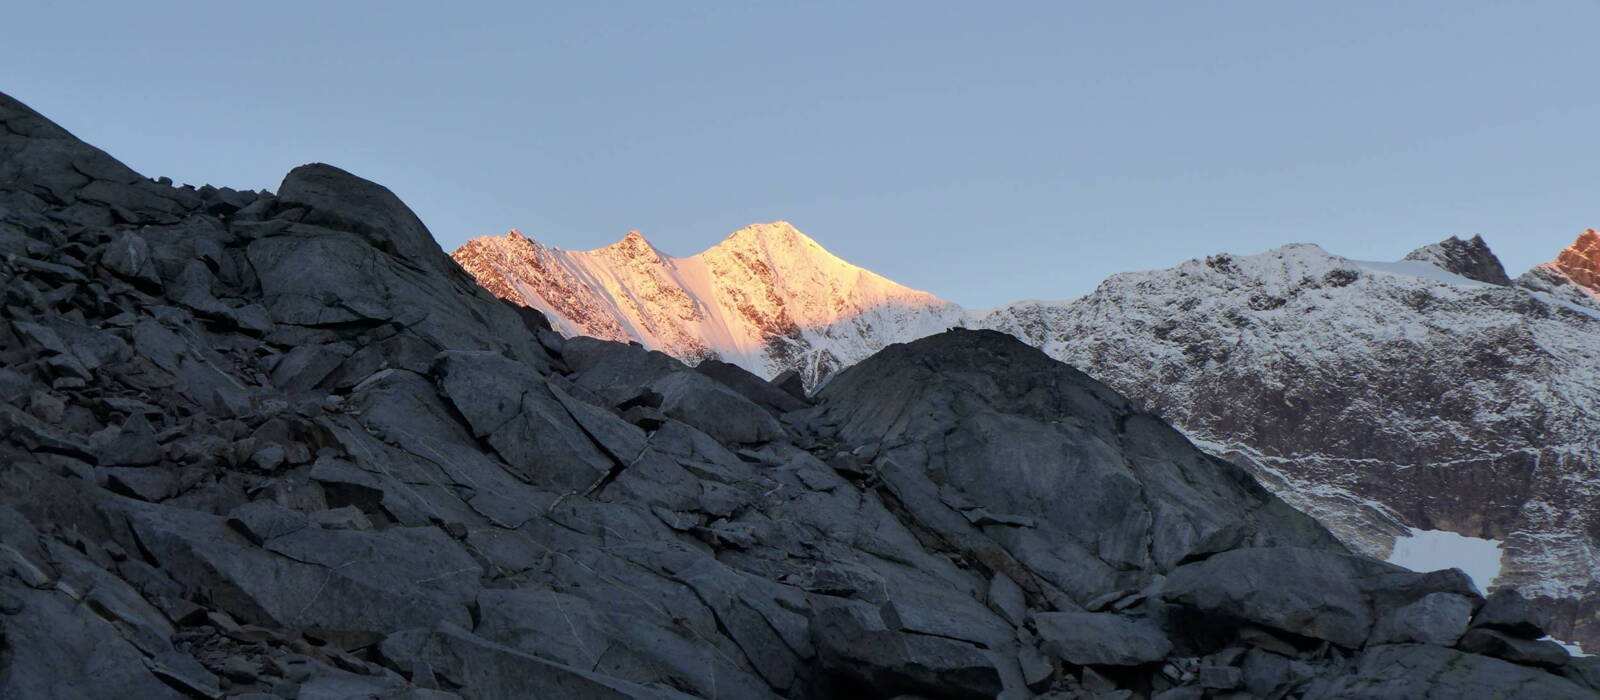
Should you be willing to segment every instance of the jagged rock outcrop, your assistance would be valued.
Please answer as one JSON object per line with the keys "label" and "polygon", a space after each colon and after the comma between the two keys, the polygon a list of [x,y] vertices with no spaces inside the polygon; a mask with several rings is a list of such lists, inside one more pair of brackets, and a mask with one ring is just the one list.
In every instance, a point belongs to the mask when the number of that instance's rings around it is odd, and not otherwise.
{"label": "jagged rock outcrop", "polygon": [[1593,229],[1588,229],[1570,246],[1561,253],[1553,264],[1577,284],[1592,292],[1600,293],[1600,233]]}
{"label": "jagged rock outcrop", "polygon": [[1466,241],[1454,236],[1443,241],[1420,248],[1408,254],[1402,260],[1428,263],[1446,271],[1468,279],[1503,286],[1510,286],[1512,283],[1498,257],[1494,255],[1480,235],[1475,235]]}
{"label": "jagged rock outcrop", "polygon": [[[501,302],[452,269],[408,210],[383,188],[327,165],[297,167],[274,194],[179,188],[144,180],[0,94],[0,279],[4,284],[0,353],[0,697],[476,698],[1055,697],[1192,697],[1238,691],[1269,697],[1596,696],[1593,665],[1527,642],[1543,629],[1513,598],[1485,601],[1454,572],[1418,574],[1348,553],[1329,533],[1113,390],[999,333],[958,331],[891,348],[841,375],[815,403],[719,367],[702,372],[638,347],[555,334],[539,314]],[[1454,647],[1373,640],[1364,629],[1429,640],[1454,623],[1454,595],[1479,615]],[[1273,595],[1282,576],[1298,583],[1293,595]]]}
{"label": "jagged rock outcrop", "polygon": [[1517,279],[1517,283],[1527,288],[1547,293],[1563,301],[1600,312],[1600,233],[1592,228],[1582,233],[1572,245],[1562,251],[1554,261],[1539,265]]}

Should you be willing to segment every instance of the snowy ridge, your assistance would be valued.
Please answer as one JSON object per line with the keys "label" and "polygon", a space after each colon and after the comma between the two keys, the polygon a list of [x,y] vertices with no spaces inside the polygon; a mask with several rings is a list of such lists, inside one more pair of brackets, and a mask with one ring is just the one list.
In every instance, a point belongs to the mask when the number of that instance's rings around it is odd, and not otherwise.
{"label": "snowy ridge", "polygon": [[514,231],[506,236],[474,238],[452,256],[487,288],[498,296],[544,311],[560,332],[642,344],[691,362],[714,357],[767,377],[796,368],[812,387],[839,369],[867,357],[887,344],[919,338],[962,323],[961,309],[930,294],[903,286],[838,258],[784,221],[745,227],[704,252],[687,258],[664,255],[635,231],[613,245],[590,251],[567,251],[539,244]]}
{"label": "snowy ridge", "polygon": [[1594,645],[1600,622],[1600,400],[1600,318],[1574,302],[1521,288],[1483,283],[1416,260],[1396,263],[1360,262],[1333,255],[1314,245],[1296,244],[1253,256],[1216,255],[1165,270],[1114,275],[1086,297],[1061,304],[1033,303],[995,310],[979,323],[1009,331],[1128,395],[1182,429],[1197,443],[1250,469],[1268,488],[1317,518],[1360,552],[1387,558],[1396,539],[1415,530],[1441,530],[1502,543],[1503,561],[1495,586],[1511,586],[1539,598],[1562,624],[1557,636]]}

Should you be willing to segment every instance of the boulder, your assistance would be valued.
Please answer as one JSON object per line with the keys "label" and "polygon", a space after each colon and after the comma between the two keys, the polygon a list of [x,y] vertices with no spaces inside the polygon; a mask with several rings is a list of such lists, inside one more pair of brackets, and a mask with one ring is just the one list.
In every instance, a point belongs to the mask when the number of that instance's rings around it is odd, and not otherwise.
{"label": "boulder", "polygon": [[1075,665],[1118,666],[1134,666],[1159,661],[1172,652],[1172,644],[1156,624],[1112,613],[1034,612],[1029,617],[1045,653]]}
{"label": "boulder", "polygon": [[724,442],[749,444],[765,442],[785,434],[783,428],[770,413],[724,385],[696,372],[681,371],[668,374],[650,383],[649,388],[662,396],[661,411],[668,416],[695,427]]}
{"label": "boulder", "polygon": [[1290,689],[1317,674],[1318,669],[1310,663],[1257,648],[1247,651],[1240,666],[1242,690],[1259,697],[1280,697]]}
{"label": "boulder", "polygon": [[277,195],[277,207],[281,210],[298,207],[305,210],[300,222],[355,234],[374,248],[407,263],[419,266],[441,275],[460,275],[459,269],[450,261],[418,218],[388,189],[338,168],[323,163],[314,163],[294,168],[281,182]]}
{"label": "boulder", "polygon": [[1228,666],[1201,666],[1198,677],[1200,685],[1204,688],[1214,690],[1227,690],[1238,688],[1243,682],[1243,673],[1240,668]]}
{"label": "boulder", "polygon": [[[568,339],[564,342],[563,359],[573,372],[572,378],[578,386],[593,393],[613,406],[619,406],[637,397],[653,381],[674,372],[690,371],[683,363],[663,353],[644,350],[638,346],[579,336]],[[659,403],[649,403],[653,407],[659,407]]]}
{"label": "boulder", "polygon": [[599,674],[538,658],[486,640],[456,626],[445,624],[433,628],[408,630],[389,635],[378,648],[387,662],[401,669],[413,670],[425,663],[432,673],[459,687],[466,696],[483,700],[516,700],[529,697],[571,698],[575,700],[664,700],[686,697],[674,691],[650,688],[605,677]]}
{"label": "boulder", "polygon": [[790,369],[780,373],[768,381],[771,385],[801,401],[809,401],[803,379],[796,370]]}
{"label": "boulder", "polygon": [[739,366],[713,359],[707,359],[695,366],[695,370],[720,382],[751,401],[773,412],[779,414],[804,408],[808,406],[807,402],[762,379]]}
{"label": "boulder", "polygon": [[354,350],[350,346],[326,345],[304,345],[293,348],[281,358],[273,368],[271,378],[273,384],[289,392],[310,391],[336,370]]}
{"label": "boulder", "polygon": [[147,418],[142,414],[136,413],[125,420],[119,431],[99,450],[99,462],[106,465],[127,466],[142,466],[156,463],[162,457],[162,450],[156,439],[155,430]]}
{"label": "boulder", "polygon": [[[1031,522],[1051,530],[1049,549],[1059,552],[1065,544],[1098,560],[1061,566],[1064,579],[1084,579],[1079,570],[1158,568],[1155,574],[1188,558],[1245,543],[1338,547],[1329,533],[1269,495],[1242,472],[1201,453],[1170,428],[1143,413],[1103,385],[1007,335],[995,332],[955,330],[929,338],[892,346],[835,376],[818,394],[825,421],[839,426],[839,434],[851,446],[888,445],[875,457],[927,475],[941,487],[941,494],[956,492],[974,509],[1007,515],[1001,526]],[[1087,582],[1089,589],[1079,604],[1119,586]]]}
{"label": "boulder", "polygon": [[841,605],[817,613],[811,620],[812,638],[823,670],[839,676],[841,685],[860,684],[885,697],[901,693],[914,693],[930,698],[993,698],[1004,688],[996,664],[976,646],[947,638],[890,630],[875,610],[855,605]]}
{"label": "boulder", "polygon": [[1414,602],[1389,611],[1375,624],[1368,644],[1379,644],[1415,642],[1449,647],[1454,646],[1466,630],[1475,603],[1467,597],[1451,593],[1431,593]]}
{"label": "boulder", "polygon": [[1575,683],[1600,693],[1600,657],[1592,656],[1573,657],[1562,671],[1562,675]]}
{"label": "boulder", "polygon": [[1571,655],[1556,642],[1522,639],[1491,628],[1473,628],[1460,638],[1459,648],[1465,651],[1503,659],[1514,663],[1558,669],[1569,661]]}
{"label": "boulder", "polygon": [[1490,594],[1470,623],[1473,628],[1488,628],[1513,636],[1525,639],[1537,639],[1544,636],[1548,623],[1544,614],[1533,606],[1530,602],[1514,589],[1503,589]]}
{"label": "boulder", "polygon": [[1366,640],[1373,624],[1373,614],[1358,579],[1370,561],[1347,555],[1301,548],[1261,548],[1227,551],[1201,562],[1180,566],[1169,574],[1161,594],[1165,600],[1208,614],[1232,617],[1297,634],[1331,642],[1347,648],[1360,648]]}
{"label": "boulder", "polygon": [[178,652],[166,652],[157,655],[147,662],[152,672],[158,676],[190,693],[212,700],[219,700],[224,697],[218,677],[203,666],[189,654]]}
{"label": "boulder", "polygon": [[1444,700],[1454,698],[1538,698],[1542,700],[1574,700],[1595,698],[1594,692],[1552,674],[1492,658],[1431,645],[1398,644],[1376,646],[1361,655],[1352,671],[1314,684],[1306,696],[1320,700]]}
{"label": "boulder", "polygon": [[557,486],[567,490],[586,490],[608,474],[618,463],[593,441],[547,385],[531,369],[497,353],[449,351],[436,358],[433,372],[438,376],[441,389],[479,437],[485,439],[518,476],[535,485]]}

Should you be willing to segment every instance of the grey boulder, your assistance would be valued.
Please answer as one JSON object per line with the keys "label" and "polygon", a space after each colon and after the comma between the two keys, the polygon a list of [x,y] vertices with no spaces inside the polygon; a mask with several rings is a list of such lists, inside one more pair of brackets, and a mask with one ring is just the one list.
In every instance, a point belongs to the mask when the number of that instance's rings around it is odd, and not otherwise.
{"label": "grey boulder", "polygon": [[1158,626],[1150,622],[1111,613],[1036,612],[1028,616],[1041,642],[1041,648],[1045,653],[1076,665],[1132,666],[1160,661],[1172,652],[1172,644]]}
{"label": "grey boulder", "polygon": [[1474,602],[1465,596],[1449,593],[1431,593],[1414,602],[1397,608],[1382,617],[1375,625],[1368,643],[1379,644],[1415,642],[1449,647],[1454,646],[1466,629],[1472,615]]}

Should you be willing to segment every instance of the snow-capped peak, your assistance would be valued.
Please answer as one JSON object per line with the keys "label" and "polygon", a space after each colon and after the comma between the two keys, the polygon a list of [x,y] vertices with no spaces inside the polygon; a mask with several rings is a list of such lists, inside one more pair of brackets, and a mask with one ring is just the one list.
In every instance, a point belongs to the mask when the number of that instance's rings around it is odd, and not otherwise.
{"label": "snow-capped peak", "polygon": [[812,386],[836,369],[866,357],[888,343],[905,341],[961,323],[960,309],[928,293],[906,287],[838,258],[786,221],[748,225],[698,255],[678,258],[664,254],[634,230],[612,245],[588,251],[567,251],[533,242],[518,233],[473,239],[452,256],[494,294],[545,311],[560,332],[640,343],[690,361],[716,357],[769,377],[785,368],[799,369]]}
{"label": "snow-capped peak", "polygon": [[621,239],[615,243],[583,253],[583,254],[617,260],[632,260],[643,261],[647,263],[660,263],[665,256],[637,230],[631,230]]}
{"label": "snow-capped peak", "polygon": [[786,221],[778,220],[772,222],[751,224],[729,234],[719,245],[729,244],[744,245],[784,245],[807,244],[821,250],[820,245]]}
{"label": "snow-capped peak", "polygon": [[1589,313],[1600,313],[1600,232],[1589,228],[1581,234],[1574,243],[1562,251],[1554,261],[1538,265],[1517,279],[1518,285],[1549,296],[1566,304],[1577,306]]}

